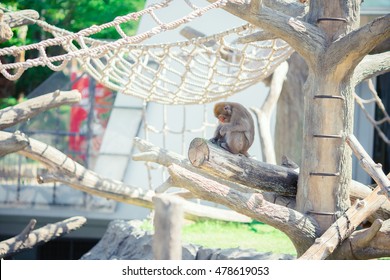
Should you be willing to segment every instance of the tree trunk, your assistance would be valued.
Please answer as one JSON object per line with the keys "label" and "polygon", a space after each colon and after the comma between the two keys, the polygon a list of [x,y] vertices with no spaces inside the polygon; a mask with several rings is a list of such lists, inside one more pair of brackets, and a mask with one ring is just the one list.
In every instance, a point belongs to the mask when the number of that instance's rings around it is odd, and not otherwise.
{"label": "tree trunk", "polygon": [[341,81],[337,81],[335,76],[324,73],[320,74],[322,70],[316,69],[316,75],[310,74],[306,86],[304,125],[303,148],[302,159],[306,159],[302,163],[300,177],[298,181],[297,206],[299,212],[313,214],[321,227],[322,232],[326,230],[334,221],[336,217],[350,206],[349,197],[349,187],[351,179],[352,160],[350,150],[345,142],[345,135],[352,133],[353,101],[351,86]]}
{"label": "tree trunk", "polygon": [[352,165],[351,152],[345,141],[345,136],[353,132],[353,88],[351,82],[352,69],[346,69],[343,63],[337,64],[330,58],[333,54],[330,50],[334,41],[350,32],[356,25],[359,8],[358,1],[348,1],[334,0],[324,1],[312,0],[310,4],[309,22],[318,25],[325,33],[325,43],[322,50],[316,60],[311,62],[309,66],[309,75],[305,85],[304,118],[302,156],[303,161],[301,167],[301,171],[298,183],[297,204],[298,211],[310,214],[317,220],[323,233],[350,205],[349,194]]}
{"label": "tree trunk", "polygon": [[308,75],[308,68],[304,60],[298,53],[294,53],[288,60],[289,67],[286,81],[284,82],[282,91],[278,102],[277,109],[275,131],[275,152],[277,160],[282,158],[282,156],[287,156],[300,166],[301,165],[302,147],[303,119],[304,96],[303,91],[303,87]]}

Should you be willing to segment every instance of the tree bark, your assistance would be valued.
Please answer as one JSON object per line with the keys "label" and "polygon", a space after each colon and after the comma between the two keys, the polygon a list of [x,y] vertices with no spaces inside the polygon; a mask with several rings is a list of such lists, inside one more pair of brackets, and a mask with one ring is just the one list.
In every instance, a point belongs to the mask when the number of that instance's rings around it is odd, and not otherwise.
{"label": "tree bark", "polygon": [[183,225],[183,200],[175,197],[165,195],[158,195],[153,197],[153,201],[155,206],[154,224],[153,249],[154,259],[159,260],[181,260],[182,258],[181,229]]}
{"label": "tree bark", "polygon": [[336,249],[335,252],[328,258],[343,260],[352,260],[350,259],[364,260],[377,258],[386,257],[390,256],[390,219],[384,222],[381,220],[376,220],[370,228],[356,231],[351,235],[349,239],[343,242],[341,246]]}
{"label": "tree bark", "polygon": [[190,144],[188,155],[191,163],[207,172],[216,176],[223,173],[225,178],[231,181],[240,183],[252,188],[265,191],[275,192],[281,195],[290,196],[296,196],[297,173],[291,169],[280,166],[265,163],[242,156],[232,154],[221,148],[201,138],[195,138]]}
{"label": "tree bark", "polygon": [[5,137],[0,137],[0,157],[2,157],[8,154],[16,152],[23,149],[28,146],[29,142],[27,137],[24,134],[17,131],[13,134],[6,135]]}
{"label": "tree bark", "polygon": [[[282,193],[289,193],[296,195],[298,174],[291,168],[283,166],[278,166],[253,160],[237,155],[233,155],[204,139],[199,139],[195,142],[199,141],[206,146],[199,155],[205,158],[204,162],[196,167],[192,166],[189,160],[179,154],[159,148],[148,142],[139,138],[134,138],[135,144],[142,153],[134,155],[133,159],[153,162],[168,167],[172,164],[176,164],[190,171],[230,187],[244,193],[261,192],[267,201],[290,208],[295,209],[295,196],[284,196],[280,194]],[[280,187],[270,188],[269,185],[275,184],[274,178],[266,174],[261,178],[256,178],[257,175],[267,173],[263,170],[279,170],[283,173],[288,174],[295,177],[293,185],[288,186],[287,190]],[[352,180],[351,185],[351,200],[363,199],[373,192],[369,187]],[[380,209],[368,219],[372,222],[377,219],[381,219],[385,220],[390,218],[390,202],[386,202]],[[251,176],[245,176],[240,165],[244,160],[248,166],[253,162]],[[165,191],[172,186],[172,182],[169,180],[156,188],[156,192],[160,193]],[[209,156],[208,152],[212,150],[217,152],[223,159],[216,157],[219,161],[214,161],[215,157]],[[251,182],[257,181],[261,182],[254,188],[250,187]],[[282,185],[288,185],[288,180],[280,184]],[[219,172],[214,171],[214,167],[218,168]],[[272,190],[266,193],[267,188]],[[278,177],[282,182],[282,176]],[[277,193],[280,189],[281,193]]]}
{"label": "tree bark", "polygon": [[236,190],[204,177],[173,164],[168,169],[174,184],[190,191],[195,194],[200,198],[222,204],[238,212],[257,220],[268,224],[286,233],[293,243],[297,250],[298,255],[302,254],[314,240],[317,232],[316,223],[308,217],[289,208],[267,202],[260,193],[242,193]]}
{"label": "tree bark", "polygon": [[332,224],[320,238],[316,239],[315,243],[300,257],[301,260],[305,260],[326,259],[344,240],[348,238],[363,221],[374,212],[387,200],[386,196],[379,194],[381,189],[379,185],[368,197],[361,201],[356,201],[354,205],[347,210],[336,222]]}
{"label": "tree bark", "polygon": [[[143,189],[127,185],[119,181],[103,177],[79,164],[58,150],[46,144],[31,138],[27,138],[28,145],[24,149],[18,150],[18,153],[29,158],[40,162],[45,165],[49,170],[39,175],[37,179],[39,183],[60,182],[87,193],[100,196],[120,202],[127,203],[148,208],[153,208],[152,197],[156,194],[152,191],[144,191]],[[252,221],[248,217],[238,214],[232,211],[198,204],[188,201],[184,202],[185,217],[190,220],[218,219],[227,221],[246,222]],[[18,146],[18,141],[11,133],[0,131],[0,144],[5,138],[12,142]],[[0,155],[4,147],[0,146]],[[9,143],[10,147],[13,144]]]}
{"label": "tree bark", "polygon": [[23,10],[21,11],[20,11],[5,13],[3,17],[4,22],[6,23],[12,28],[21,26],[26,25],[35,24],[34,20],[39,18],[39,14],[37,11],[33,10]]}
{"label": "tree bark", "polygon": [[78,90],[66,91],[58,91],[60,90],[54,92],[43,95],[23,102],[14,106],[8,107],[4,109],[0,110],[0,130],[4,129],[26,120],[33,117],[46,110],[64,105],[78,103],[81,101],[81,94]]}
{"label": "tree bark", "polygon": [[73,231],[78,229],[86,223],[86,218],[76,216],[53,224],[49,224],[39,229],[29,232],[27,236],[24,236],[24,232],[20,235],[0,242],[0,258],[6,257],[12,254],[23,250],[32,248],[40,244],[45,243],[49,241],[62,236]]}

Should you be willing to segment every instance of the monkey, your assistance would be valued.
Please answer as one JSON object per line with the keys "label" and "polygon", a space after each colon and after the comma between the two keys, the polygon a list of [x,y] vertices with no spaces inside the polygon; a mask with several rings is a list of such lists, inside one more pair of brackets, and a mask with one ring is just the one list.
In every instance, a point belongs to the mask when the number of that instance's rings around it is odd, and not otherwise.
{"label": "monkey", "polygon": [[248,110],[245,107],[238,103],[230,102],[221,102],[214,105],[214,115],[219,120],[219,124],[214,133],[214,137],[210,139],[211,142],[218,145],[234,154],[242,154],[249,158],[248,151],[254,140],[254,122],[252,117]]}

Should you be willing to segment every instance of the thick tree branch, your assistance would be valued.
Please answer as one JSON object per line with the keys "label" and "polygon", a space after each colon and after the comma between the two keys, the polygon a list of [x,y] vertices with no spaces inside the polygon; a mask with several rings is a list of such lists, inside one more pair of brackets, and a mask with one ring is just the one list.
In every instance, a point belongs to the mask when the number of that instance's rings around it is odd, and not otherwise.
{"label": "thick tree branch", "polygon": [[38,114],[49,109],[63,105],[70,104],[79,103],[81,100],[81,93],[75,89],[71,91],[57,91],[40,96],[26,101],[14,106],[8,107],[4,109],[0,110],[0,129],[3,129],[9,127],[33,117]]}
{"label": "thick tree branch", "polygon": [[357,85],[363,81],[390,71],[390,51],[388,51],[383,53],[368,55],[359,63],[355,69],[352,82],[353,81],[354,85]]}
{"label": "thick tree branch", "polygon": [[380,187],[378,187],[367,197],[361,201],[356,201],[354,205],[349,208],[336,222],[329,227],[321,237],[317,239],[315,243],[299,258],[303,260],[322,259],[326,259],[329,255],[333,253],[337,246],[341,244],[341,242],[348,238],[357,227],[359,225],[369,216],[377,210],[386,200],[386,196],[380,194]]}
{"label": "thick tree branch", "polygon": [[384,221],[376,220],[370,228],[356,231],[351,235],[349,239],[343,242],[341,246],[337,249],[331,257],[335,259],[360,259],[358,260],[371,259],[385,257],[390,257],[390,220]]}
{"label": "thick tree branch", "polygon": [[316,242],[313,246],[302,255],[300,259],[324,259],[328,257],[342,241],[349,237],[359,224],[360,224],[373,213],[383,204],[388,200],[390,193],[390,181],[384,173],[379,165],[375,164],[367,153],[357,140],[354,135],[348,135],[346,141],[358,158],[364,170],[375,180],[378,185],[371,194],[361,201],[356,201],[354,205],[349,208]]}
{"label": "thick tree branch", "polygon": [[13,134],[3,135],[2,133],[0,136],[0,157],[4,156],[11,153],[16,152],[25,148],[29,143],[28,139],[24,134],[17,131]]}
{"label": "thick tree branch", "polygon": [[244,44],[253,42],[269,40],[277,39],[278,37],[271,33],[266,31],[261,30],[261,31],[256,32],[249,35],[238,38],[235,42],[240,44]]}
{"label": "thick tree branch", "polygon": [[28,233],[27,237],[19,235],[15,237],[0,242],[0,259],[25,249],[29,249],[41,244],[62,236],[71,232],[78,229],[86,223],[86,218],[77,216],[53,224],[49,224],[39,229],[29,232],[30,227],[21,234]]}
{"label": "thick tree branch", "polygon": [[[314,239],[316,235],[316,224],[312,219],[301,214],[289,208],[273,204],[266,201],[260,193],[243,193],[214,181],[187,170],[177,165],[173,164],[168,169],[174,184],[187,189],[201,198],[207,200],[219,203],[228,207],[238,212],[257,220],[268,224],[286,233],[297,248],[306,248]],[[299,255],[304,252],[298,252]]]}
{"label": "thick tree branch", "polygon": [[299,2],[295,0],[263,0],[262,3],[266,6],[272,9],[293,17],[302,17],[306,14],[308,10],[308,6],[301,3],[297,3]]}
{"label": "thick tree branch", "polygon": [[[251,4],[235,4],[230,2],[223,8],[228,12],[241,18],[266,31],[271,33],[287,42],[293,48],[304,58],[308,64],[313,64],[318,56],[318,54],[324,52],[325,39],[325,35],[322,30],[313,25],[263,5],[257,13],[251,11]],[[213,0],[207,0],[210,2],[216,2]]]}
{"label": "thick tree branch", "polygon": [[24,25],[26,25],[35,24],[34,19],[38,19],[39,18],[39,14],[37,11],[33,10],[23,10],[21,11],[17,11],[13,12],[5,13],[3,17],[4,22],[5,22],[12,28]]}
{"label": "thick tree branch", "polygon": [[[28,144],[23,150],[19,150],[18,153],[44,164],[48,169],[48,171],[39,175],[37,179],[39,183],[60,182],[82,191],[95,195],[121,202],[148,208],[153,208],[152,198],[156,194],[152,191],[145,191],[140,188],[130,186],[118,181],[103,177],[96,173],[87,169],[56,149],[48,145],[34,139],[28,138]],[[223,209],[216,209],[212,207],[200,205],[187,201],[184,205],[185,213],[185,217],[190,220],[217,219],[231,221],[250,222],[249,218],[231,211]],[[12,134],[7,132],[0,131],[0,139],[7,138],[12,138]]]}
{"label": "thick tree branch", "polygon": [[351,32],[337,41],[330,45],[327,51],[327,65],[332,69],[334,65],[341,65],[346,69],[350,68],[352,69],[376,46],[390,37],[390,14],[378,18],[358,29]]}
{"label": "thick tree branch", "polygon": [[[134,144],[142,153],[133,156],[133,160],[142,160],[154,162],[167,167],[174,163],[190,171],[228,186],[242,192],[247,192],[252,193],[260,190],[267,201],[295,209],[296,182],[298,179],[298,175],[293,169],[282,166],[276,166],[283,173],[292,172],[290,176],[295,176],[294,183],[287,188],[278,193],[280,186],[274,188],[270,187],[276,184],[272,181],[264,181],[264,178],[270,178],[274,180],[271,175],[261,178],[260,174],[267,173],[267,170],[274,170],[275,165],[259,162],[260,167],[251,174],[255,176],[245,177],[246,171],[240,172],[240,170],[246,170],[241,167],[227,164],[229,158],[237,158],[238,161],[247,159],[241,159],[242,157],[236,155],[232,155],[225,151],[218,148],[214,145],[209,145],[213,150],[217,149],[223,152],[222,162],[215,159],[215,157],[209,158],[205,165],[200,165],[197,167],[192,166],[189,160],[183,156],[173,152],[157,147],[151,143],[139,138],[134,138]],[[350,191],[352,200],[363,199],[369,195],[372,191],[370,188],[353,180]],[[390,202],[386,202],[377,212],[370,217],[370,221],[377,219],[386,219],[390,218]],[[169,180],[168,183],[164,183],[161,189],[165,189],[165,186],[169,187],[171,183]],[[253,182],[257,182],[263,180],[262,184],[256,184],[255,188],[252,188]],[[294,196],[284,196],[281,194],[287,192]],[[283,184],[288,184],[288,182],[284,182]],[[277,175],[281,178],[280,174]]]}
{"label": "thick tree branch", "polygon": [[[156,146],[151,143],[144,140],[140,138],[136,137],[134,140],[134,144],[141,152],[141,153],[133,155],[132,159],[136,161],[145,161],[152,162],[168,167],[172,164],[178,165],[192,172],[198,173],[203,176],[217,181],[221,180],[221,177],[216,177],[211,174],[206,170],[202,170],[198,168],[193,166],[189,160],[185,157],[179,154],[161,148]],[[234,182],[224,181],[223,184],[227,184],[228,186],[239,190],[243,192],[255,192],[256,190],[244,187]],[[156,189],[160,193],[168,189],[171,185],[170,179],[164,183]]]}

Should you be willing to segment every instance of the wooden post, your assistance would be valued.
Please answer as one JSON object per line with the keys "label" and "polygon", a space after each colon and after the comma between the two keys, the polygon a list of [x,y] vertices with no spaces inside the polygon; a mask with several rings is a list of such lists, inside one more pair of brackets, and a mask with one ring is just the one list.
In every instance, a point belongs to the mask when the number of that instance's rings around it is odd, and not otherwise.
{"label": "wooden post", "polygon": [[154,227],[153,249],[154,259],[161,260],[182,260],[181,230],[183,222],[183,201],[181,198],[171,195],[157,195],[152,198],[155,206]]}

